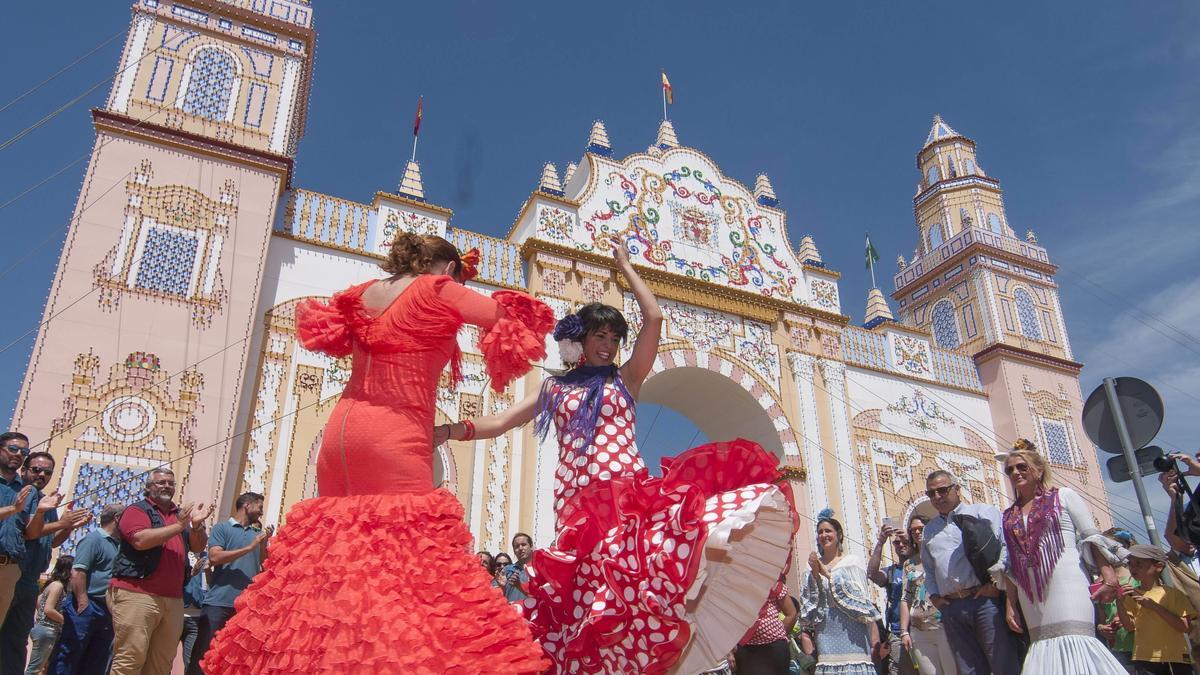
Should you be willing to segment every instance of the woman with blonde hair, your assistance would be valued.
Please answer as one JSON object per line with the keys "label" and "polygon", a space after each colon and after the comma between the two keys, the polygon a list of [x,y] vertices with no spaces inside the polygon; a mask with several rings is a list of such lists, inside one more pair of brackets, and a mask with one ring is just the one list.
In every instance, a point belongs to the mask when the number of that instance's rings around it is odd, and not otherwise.
{"label": "woman with blonde hair", "polygon": [[521,292],[497,291],[489,298],[462,285],[473,276],[478,251],[462,255],[442,237],[404,233],[397,236],[382,268],[389,276],[339,291],[327,304],[310,299],[297,307],[297,334],[304,348],[336,358],[353,356],[352,374],[326,425],[317,462],[318,497],[297,503],[273,541],[264,569],[236,602],[236,614],[217,635],[202,665],[206,673],[377,673],[478,672],[482,664],[496,672],[541,672],[548,664],[524,621],[489,586],[489,576],[471,550],[461,505],[450,491],[434,488],[432,467],[434,406],[438,379],[448,364],[455,382],[460,374],[459,328],[468,323],[481,327],[478,345],[494,390],[499,391],[545,356],[544,339],[555,323],[549,307]]}
{"label": "woman with blonde hair", "polygon": [[[1015,502],[1003,513],[1003,530],[1008,552],[1006,619],[1011,630],[1020,634],[1028,629],[1031,642],[1022,673],[1070,673],[1082,675],[1122,675],[1127,672],[1095,635],[1093,599],[1106,603],[1116,597],[1119,586],[1113,565],[1119,563],[1112,544],[1097,531],[1090,511],[1080,494],[1069,488],[1053,487],[1050,467],[1031,442],[1020,438],[1003,458],[1005,472],[1014,490]],[[1103,581],[1093,596],[1089,592],[1089,580],[1084,565],[1097,570]],[[1022,626],[1021,611],[1026,623]]]}

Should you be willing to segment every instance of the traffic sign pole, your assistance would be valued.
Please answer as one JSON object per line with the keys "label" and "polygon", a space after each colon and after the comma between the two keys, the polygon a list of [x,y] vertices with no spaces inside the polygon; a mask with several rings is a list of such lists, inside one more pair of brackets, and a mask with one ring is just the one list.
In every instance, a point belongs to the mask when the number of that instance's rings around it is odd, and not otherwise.
{"label": "traffic sign pole", "polygon": [[1161,547],[1162,543],[1158,532],[1135,454],[1136,450],[1133,446],[1123,412],[1119,402],[1114,379],[1105,377],[1103,381],[1103,385],[1110,410],[1121,442],[1123,453],[1131,475],[1133,484],[1150,540],[1153,545]]}

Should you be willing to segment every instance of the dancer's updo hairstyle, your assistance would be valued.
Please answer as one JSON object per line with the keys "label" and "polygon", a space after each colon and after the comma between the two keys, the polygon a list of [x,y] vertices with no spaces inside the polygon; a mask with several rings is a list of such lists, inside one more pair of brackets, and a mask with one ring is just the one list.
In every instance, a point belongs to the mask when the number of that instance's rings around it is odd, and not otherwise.
{"label": "dancer's updo hairstyle", "polygon": [[394,239],[385,261],[380,264],[381,269],[386,273],[393,276],[424,274],[433,263],[456,262],[455,277],[461,277],[463,266],[460,255],[456,247],[444,238],[434,235],[420,235],[402,231]]}
{"label": "dancer's updo hairstyle", "polygon": [[577,313],[583,325],[583,336],[605,328],[616,334],[620,341],[624,342],[628,334],[628,323],[620,311],[613,307],[600,303],[591,303],[580,308]]}

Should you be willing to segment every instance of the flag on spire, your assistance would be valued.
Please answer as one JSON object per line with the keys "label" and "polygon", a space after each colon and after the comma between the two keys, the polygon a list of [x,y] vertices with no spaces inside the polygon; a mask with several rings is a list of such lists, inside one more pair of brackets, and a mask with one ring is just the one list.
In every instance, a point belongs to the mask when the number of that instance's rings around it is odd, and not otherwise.
{"label": "flag on spire", "polygon": [[868,233],[866,236],[866,249],[865,253],[866,267],[870,272],[872,284],[872,288],[876,288],[877,286],[874,275],[873,265],[879,261],[879,256],[876,250],[870,240]]}
{"label": "flag on spire", "polygon": [[873,246],[868,235],[866,237],[866,249],[865,253],[866,265],[868,269],[872,268],[873,264],[878,262],[880,258],[876,250]]}
{"label": "flag on spire", "polygon": [[419,129],[421,124],[423,112],[423,96],[419,96],[414,122],[413,133],[416,138],[419,134]]}
{"label": "flag on spire", "polygon": [[666,103],[671,104],[673,103],[673,90],[664,69],[661,74],[661,78],[662,86]]}

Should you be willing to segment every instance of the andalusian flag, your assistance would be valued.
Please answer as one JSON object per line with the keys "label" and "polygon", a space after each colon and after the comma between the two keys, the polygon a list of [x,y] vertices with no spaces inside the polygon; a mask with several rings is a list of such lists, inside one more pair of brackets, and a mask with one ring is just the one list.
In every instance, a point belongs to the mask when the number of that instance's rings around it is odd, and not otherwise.
{"label": "andalusian flag", "polygon": [[419,135],[419,129],[421,124],[423,111],[423,96],[420,96],[418,102],[414,122],[413,132],[415,137]]}
{"label": "andalusian flag", "polygon": [[873,246],[869,238],[869,233],[866,237],[866,249],[865,253],[866,265],[867,269],[872,269],[873,264],[878,262],[880,258],[876,250]]}
{"label": "andalusian flag", "polygon": [[673,90],[664,69],[661,74],[662,86],[666,102],[669,104],[673,103]]}

